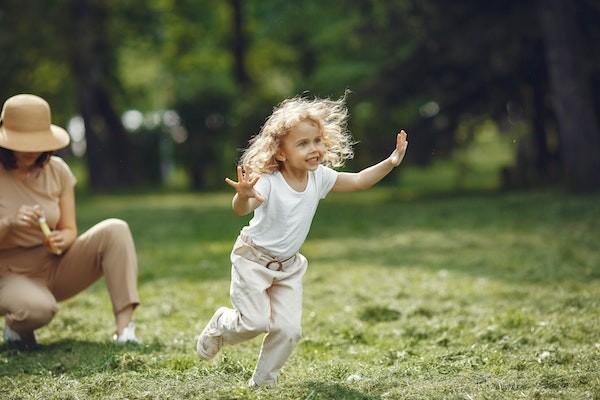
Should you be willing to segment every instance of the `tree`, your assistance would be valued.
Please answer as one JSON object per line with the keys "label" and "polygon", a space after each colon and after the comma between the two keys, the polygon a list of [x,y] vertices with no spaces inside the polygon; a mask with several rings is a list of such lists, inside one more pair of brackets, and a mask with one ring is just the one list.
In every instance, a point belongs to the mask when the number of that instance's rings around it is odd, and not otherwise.
{"label": "tree", "polygon": [[242,0],[230,0],[230,4],[232,16],[232,50],[234,62],[234,74],[235,80],[242,89],[251,83],[246,67],[246,39],[244,29],[244,9]]}
{"label": "tree", "polygon": [[132,157],[134,153],[130,140],[112,103],[112,91],[114,76],[114,50],[108,40],[107,24],[109,16],[107,7],[103,0],[71,0],[69,6],[73,30],[69,36],[71,50],[69,59],[76,85],[77,98],[79,109],[85,124],[86,134],[86,158],[91,187],[97,190],[108,190],[130,186],[136,183],[136,173]]}
{"label": "tree", "polygon": [[568,186],[577,191],[600,190],[600,132],[595,112],[592,95],[589,90],[591,83],[581,53],[582,34],[576,19],[574,4],[568,0],[539,0],[542,27],[553,95],[553,102],[558,121],[562,155]]}

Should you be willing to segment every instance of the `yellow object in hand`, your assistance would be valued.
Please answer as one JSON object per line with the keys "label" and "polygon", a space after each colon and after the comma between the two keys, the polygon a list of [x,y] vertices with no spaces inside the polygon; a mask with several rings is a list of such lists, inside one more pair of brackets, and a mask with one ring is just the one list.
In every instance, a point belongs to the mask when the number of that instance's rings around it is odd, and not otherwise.
{"label": "yellow object in hand", "polygon": [[[46,220],[43,216],[38,219],[38,221],[41,229],[46,239],[49,239],[49,234],[50,236],[51,232]],[[60,255],[62,252],[61,250],[55,247],[50,245],[50,251],[56,255]]]}

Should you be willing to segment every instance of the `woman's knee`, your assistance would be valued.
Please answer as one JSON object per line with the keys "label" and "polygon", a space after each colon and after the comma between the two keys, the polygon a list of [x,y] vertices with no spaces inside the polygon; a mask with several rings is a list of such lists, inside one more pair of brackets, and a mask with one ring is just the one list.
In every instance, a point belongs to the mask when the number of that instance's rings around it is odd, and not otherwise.
{"label": "woman's knee", "polygon": [[48,296],[38,297],[33,296],[28,298],[15,301],[10,310],[5,316],[10,326],[17,330],[28,331],[33,330],[46,325],[53,319],[58,310],[56,300]]}
{"label": "woman's knee", "polygon": [[119,238],[127,237],[131,237],[131,232],[129,226],[127,222],[123,220],[115,218],[110,218],[99,223],[98,226],[102,233],[109,236]]}
{"label": "woman's knee", "polygon": [[51,321],[58,309],[56,299],[42,283],[21,275],[10,275],[0,279],[0,289],[2,301],[0,307],[11,326],[18,324],[25,327],[29,326],[33,329],[46,324]]}
{"label": "woman's knee", "polygon": [[91,241],[91,243],[98,243],[101,247],[104,246],[120,248],[122,246],[129,248],[133,248],[133,238],[128,223],[120,219],[115,218],[111,218],[102,221],[97,224],[83,236],[89,238],[85,240]]}

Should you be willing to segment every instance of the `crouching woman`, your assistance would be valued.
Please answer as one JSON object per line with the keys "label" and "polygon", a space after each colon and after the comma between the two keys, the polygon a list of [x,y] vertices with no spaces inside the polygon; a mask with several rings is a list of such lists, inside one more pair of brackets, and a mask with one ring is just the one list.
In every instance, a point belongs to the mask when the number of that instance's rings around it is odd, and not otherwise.
{"label": "crouching woman", "polygon": [[137,287],[137,259],[133,238],[126,222],[116,219],[102,221],[78,237],[77,232],[74,187],[76,180],[67,164],[52,152],[69,145],[69,136],[64,129],[51,124],[50,107],[46,101],[37,96],[24,94],[12,97],[4,103],[0,123],[0,313],[5,319],[4,338],[6,343],[25,346],[36,344],[35,330],[48,324],[57,312],[57,303],[72,297],[84,290],[101,277],[105,277],[115,316],[116,331],[113,339],[118,343],[137,342],[134,325],[131,321],[133,312],[139,303]]}

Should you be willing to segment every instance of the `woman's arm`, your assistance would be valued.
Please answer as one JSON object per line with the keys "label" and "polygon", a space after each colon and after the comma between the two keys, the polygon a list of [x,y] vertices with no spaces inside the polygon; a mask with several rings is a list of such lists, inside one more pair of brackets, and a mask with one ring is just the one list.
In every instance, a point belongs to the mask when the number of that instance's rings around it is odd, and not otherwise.
{"label": "woman's arm", "polygon": [[402,130],[397,136],[396,147],[389,157],[377,164],[367,168],[357,173],[339,173],[336,182],[331,191],[338,192],[350,192],[368,189],[378,182],[400,164],[404,157],[408,144],[406,133]]}
{"label": "woman's arm", "polygon": [[48,242],[50,246],[53,246],[63,251],[69,248],[76,239],[77,233],[75,200],[74,187],[69,187],[59,199],[60,217],[55,230],[51,232],[48,238]]}

